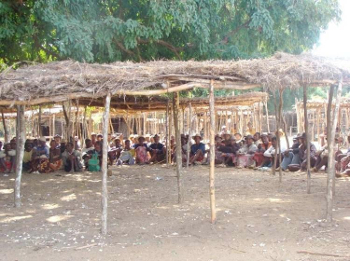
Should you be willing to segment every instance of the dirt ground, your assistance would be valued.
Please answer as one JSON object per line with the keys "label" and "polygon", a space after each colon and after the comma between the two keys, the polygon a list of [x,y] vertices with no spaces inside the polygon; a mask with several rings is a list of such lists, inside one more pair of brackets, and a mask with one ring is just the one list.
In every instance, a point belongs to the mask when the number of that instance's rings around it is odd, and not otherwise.
{"label": "dirt ground", "polygon": [[[185,190],[185,204],[177,205],[177,186],[174,168],[167,168],[163,166],[141,166],[125,167],[113,167],[113,176],[109,177],[109,235],[105,238],[100,237],[101,195],[101,174],[87,172],[76,174],[57,173],[49,174],[23,174],[23,205],[20,209],[13,208],[13,195],[14,175],[0,177],[0,244],[1,248],[0,261],[47,260],[54,261],[81,260],[219,260],[350,260],[350,203],[349,199],[350,179],[345,178],[336,180],[336,195],[334,209],[334,222],[330,224],[324,220],[326,203],[325,195],[326,177],[324,173],[312,175],[312,194],[306,194],[306,181],[305,174],[297,173],[284,173],[282,185],[278,180],[278,176],[272,176],[270,172],[216,168],[216,188],[217,222],[213,225],[209,222],[210,218],[208,187],[208,178],[209,168],[205,166],[192,167],[184,172]],[[316,255],[298,252],[307,251]]]}

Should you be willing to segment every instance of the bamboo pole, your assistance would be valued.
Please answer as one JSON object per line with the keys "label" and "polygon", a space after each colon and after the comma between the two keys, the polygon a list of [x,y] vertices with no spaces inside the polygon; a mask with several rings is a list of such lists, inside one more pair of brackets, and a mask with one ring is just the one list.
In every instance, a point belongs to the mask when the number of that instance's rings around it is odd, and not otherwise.
{"label": "bamboo pole", "polygon": [[22,105],[17,105],[17,116],[16,137],[17,141],[16,146],[16,169],[15,190],[14,195],[15,207],[20,207],[21,205],[21,181],[22,177],[23,159],[24,154],[25,132],[25,127],[24,110],[24,106]]}
{"label": "bamboo pole", "polygon": [[[333,203],[333,198],[335,194],[335,159],[334,142],[337,123],[340,105],[341,94],[343,85],[342,77],[339,82],[335,104],[335,108],[334,112],[333,117],[331,117],[331,113],[332,103],[333,98],[334,86],[331,87],[329,97],[329,102],[327,112],[327,118],[329,119],[327,122],[327,136],[329,156],[328,157],[327,180],[327,199],[326,216],[328,221],[330,222],[332,221]],[[331,119],[332,118],[332,122]]]}
{"label": "bamboo pole", "polygon": [[177,175],[178,195],[178,204],[182,204],[184,200],[183,182],[182,171],[182,157],[181,138],[179,126],[179,93],[175,93],[177,94],[174,94],[173,105],[173,112],[175,129],[176,145],[176,169]]}
{"label": "bamboo pole", "polygon": [[102,227],[101,231],[103,235],[107,235],[107,225],[108,203],[108,198],[107,177],[107,157],[108,143],[107,138],[108,134],[109,120],[110,107],[111,95],[112,94],[108,93],[105,100],[105,108],[103,116],[103,124],[102,133],[103,137],[102,154],[102,214],[101,218],[102,222]]}
{"label": "bamboo pole", "polygon": [[189,103],[188,118],[190,119],[189,122],[190,123],[189,126],[189,137],[187,143],[187,148],[186,155],[187,153],[186,157],[187,155],[186,162],[186,168],[190,167],[189,166],[190,154],[190,146],[192,134],[191,131],[192,120],[191,116],[192,118],[192,107],[191,103]]}
{"label": "bamboo pole", "polygon": [[307,114],[308,114],[307,109],[307,88],[305,84],[303,87],[303,97],[304,115],[304,126],[306,137],[307,145],[307,194],[310,194],[311,192],[311,181],[310,162],[310,141],[309,126]]}
{"label": "bamboo pole", "polygon": [[1,109],[2,119],[3,126],[4,130],[5,140],[4,139],[5,143],[8,143],[10,140],[9,134],[6,122],[6,118],[5,120],[3,109]]}
{"label": "bamboo pole", "polygon": [[211,221],[213,224],[216,220],[216,216],[215,195],[215,108],[214,87],[212,80],[210,84],[209,100],[210,122],[210,160],[209,181],[210,205],[211,213]]}

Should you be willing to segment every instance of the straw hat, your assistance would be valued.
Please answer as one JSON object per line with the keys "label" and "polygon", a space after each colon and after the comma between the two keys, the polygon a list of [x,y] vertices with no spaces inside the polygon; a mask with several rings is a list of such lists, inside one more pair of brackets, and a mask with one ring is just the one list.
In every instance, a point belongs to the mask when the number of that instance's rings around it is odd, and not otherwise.
{"label": "straw hat", "polygon": [[202,139],[202,138],[200,134],[196,134],[192,136],[192,139],[196,139],[194,138],[199,137],[201,141]]}
{"label": "straw hat", "polygon": [[40,136],[39,141],[44,142],[46,142],[46,138],[45,137],[41,137]]}

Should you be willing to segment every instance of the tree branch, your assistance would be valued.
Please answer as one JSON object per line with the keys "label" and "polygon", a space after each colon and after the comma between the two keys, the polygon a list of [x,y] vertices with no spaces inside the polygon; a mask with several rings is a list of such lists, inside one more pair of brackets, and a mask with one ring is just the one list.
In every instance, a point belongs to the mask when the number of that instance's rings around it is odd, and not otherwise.
{"label": "tree branch", "polygon": [[[183,50],[182,48],[178,48],[167,42],[163,40],[154,40],[154,42],[165,47],[174,53],[176,53],[175,54],[179,60],[182,60],[181,55],[180,56],[179,51]],[[150,43],[150,40],[148,40],[138,39],[138,42],[144,44]]]}
{"label": "tree branch", "polygon": [[136,56],[136,54],[130,50],[127,49],[123,46],[124,45],[116,40],[113,40],[113,41],[121,50],[130,55],[135,56]]}

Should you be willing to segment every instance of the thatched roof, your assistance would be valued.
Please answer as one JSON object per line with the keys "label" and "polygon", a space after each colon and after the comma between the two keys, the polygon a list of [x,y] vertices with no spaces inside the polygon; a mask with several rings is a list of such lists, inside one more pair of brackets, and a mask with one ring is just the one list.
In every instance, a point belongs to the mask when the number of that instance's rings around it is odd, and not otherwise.
{"label": "thatched roof", "polygon": [[[321,109],[319,108],[326,110],[328,104],[328,100],[324,99],[315,99],[311,100],[308,100],[306,105],[308,109]],[[350,107],[350,98],[346,97],[342,97],[340,101],[340,108],[343,109],[349,109]],[[303,103],[304,102],[301,101],[297,102],[297,106],[299,106],[299,108],[303,109]],[[335,103],[333,101],[332,107],[335,107]]]}
{"label": "thatched roof", "polygon": [[63,61],[23,66],[16,70],[9,69],[0,74],[0,105],[27,104],[38,104],[63,101],[68,99],[97,98],[104,97],[108,91],[113,95],[156,95],[168,92],[186,90],[197,87],[207,88],[210,82],[213,81],[215,88],[236,89],[245,90],[261,86],[267,88],[295,88],[304,85],[326,85],[335,84],[342,76],[345,83],[350,81],[350,72],[321,59],[308,55],[295,56],[283,53],[279,53],[270,58],[238,61],[205,61],[201,62],[191,61],[156,61],[144,63],[120,62],[109,64],[90,64],[71,61]]}

